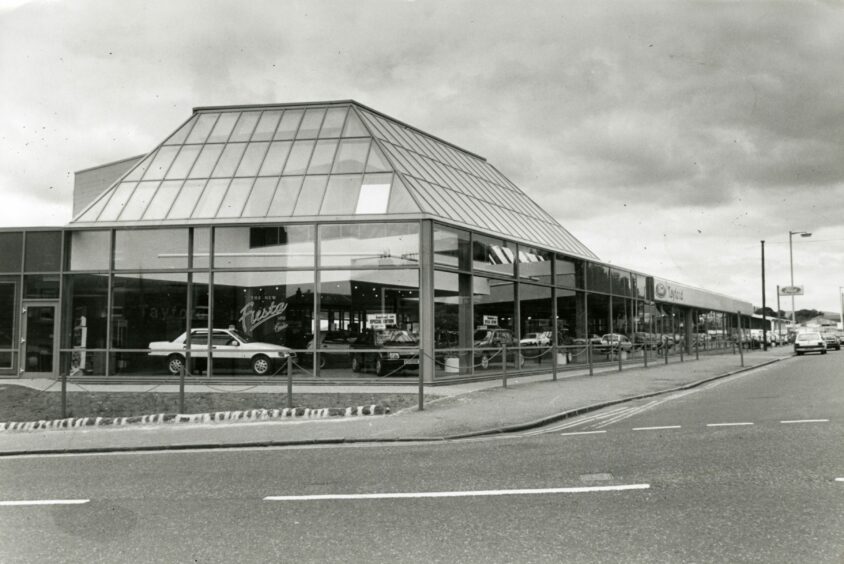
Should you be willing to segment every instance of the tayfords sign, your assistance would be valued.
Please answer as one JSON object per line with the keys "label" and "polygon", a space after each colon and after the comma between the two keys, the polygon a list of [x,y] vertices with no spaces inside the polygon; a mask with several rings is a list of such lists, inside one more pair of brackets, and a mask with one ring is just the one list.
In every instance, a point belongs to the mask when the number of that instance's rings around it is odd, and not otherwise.
{"label": "tayfords sign", "polygon": [[753,308],[751,303],[738,300],[719,294],[654,277],[648,280],[649,287],[652,279],[652,299],[656,301],[698,308],[732,313],[738,311],[747,315],[753,315]]}
{"label": "tayfords sign", "polygon": [[803,295],[803,286],[784,286],[779,288],[779,295],[786,296]]}

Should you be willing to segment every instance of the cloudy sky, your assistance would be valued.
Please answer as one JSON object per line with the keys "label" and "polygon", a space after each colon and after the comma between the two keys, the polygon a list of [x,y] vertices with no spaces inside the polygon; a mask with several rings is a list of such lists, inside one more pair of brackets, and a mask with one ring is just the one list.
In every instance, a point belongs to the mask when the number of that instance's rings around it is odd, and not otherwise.
{"label": "cloudy sky", "polygon": [[788,231],[812,231],[812,237],[794,240],[795,283],[807,288],[796,306],[839,312],[838,292],[844,281],[844,6],[839,2],[512,1],[398,0],[348,1],[108,1],[0,0],[0,227],[62,225],[71,219],[73,171],[148,152],[199,106],[342,99],[351,98],[486,157],[605,261],[761,304],[760,240],[766,240],[768,304],[776,307],[776,284],[789,285]]}

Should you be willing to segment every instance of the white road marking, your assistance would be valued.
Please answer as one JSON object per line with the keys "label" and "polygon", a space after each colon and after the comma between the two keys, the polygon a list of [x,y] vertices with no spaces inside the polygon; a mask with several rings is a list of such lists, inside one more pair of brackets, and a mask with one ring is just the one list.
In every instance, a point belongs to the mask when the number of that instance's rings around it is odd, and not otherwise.
{"label": "white road marking", "polygon": [[734,423],[721,423],[707,424],[706,427],[717,427],[738,426],[745,426],[754,425],[754,422],[736,422]]}
{"label": "white road marking", "polygon": [[793,424],[806,423],[810,423],[829,422],[829,419],[809,419],[805,420],[783,420],[779,423],[786,424]]}
{"label": "white road marking", "polygon": [[560,436],[583,435],[598,434],[602,434],[608,432],[605,430],[600,430],[596,431],[590,431],[572,432],[560,433]]}
{"label": "white road marking", "polygon": [[631,429],[635,431],[652,430],[675,429],[681,428],[681,425],[671,425],[669,426],[662,426],[642,427],[638,427]]}
{"label": "white road marking", "polygon": [[30,500],[8,501],[0,501],[0,506],[30,506],[53,505],[72,505],[85,504],[91,501],[88,499],[55,499],[53,500]]}
{"label": "white road marking", "polygon": [[835,478],[835,481],[844,482],[844,478]]}
{"label": "white road marking", "polygon": [[572,420],[568,420],[532,431],[528,431],[520,434],[522,436],[531,436],[552,433],[561,430],[581,426],[593,421],[613,416],[618,413],[626,411],[630,409],[629,407],[622,407],[608,411],[587,416],[577,417]]}
{"label": "white road marking", "polygon": [[460,491],[428,492],[381,493],[361,494],[343,494],[266,496],[263,501],[303,501],[395,499],[442,498],[516,495],[535,495],[569,493],[582,493],[641,490],[650,488],[650,484],[631,484],[629,485],[573,487],[529,489],[494,490]]}

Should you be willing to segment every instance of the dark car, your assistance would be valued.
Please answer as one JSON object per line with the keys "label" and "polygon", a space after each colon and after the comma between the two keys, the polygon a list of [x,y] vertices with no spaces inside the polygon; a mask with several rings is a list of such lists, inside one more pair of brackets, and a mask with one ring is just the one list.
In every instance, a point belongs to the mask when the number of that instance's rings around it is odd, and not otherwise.
{"label": "dark car", "polygon": [[507,347],[507,358],[508,362],[518,362],[519,367],[524,366],[524,359],[518,350],[520,344],[509,329],[493,328],[475,330],[473,337],[476,358],[475,364],[483,368],[488,368],[491,361],[495,361],[500,362],[504,347]]}
{"label": "dark car", "polygon": [[826,344],[827,349],[834,349],[837,351],[841,351],[841,342],[839,338],[835,333],[829,332],[824,332],[821,334]]}
{"label": "dark car", "polygon": [[[354,339],[350,339],[345,332],[325,331],[321,331],[319,335],[319,344],[318,348],[319,364],[320,368],[324,368],[332,365],[343,365],[348,366],[349,356],[349,350]],[[301,355],[300,360],[304,365],[309,366],[313,363],[313,355],[311,354],[315,347],[316,339],[312,338],[307,345],[307,354]]]}
{"label": "dark car", "polygon": [[[352,352],[352,371],[361,372],[371,367],[379,377],[387,375],[397,374],[405,369],[419,369],[418,340],[415,335],[406,330],[394,329],[368,329],[350,345]],[[354,349],[365,349],[359,351]]]}

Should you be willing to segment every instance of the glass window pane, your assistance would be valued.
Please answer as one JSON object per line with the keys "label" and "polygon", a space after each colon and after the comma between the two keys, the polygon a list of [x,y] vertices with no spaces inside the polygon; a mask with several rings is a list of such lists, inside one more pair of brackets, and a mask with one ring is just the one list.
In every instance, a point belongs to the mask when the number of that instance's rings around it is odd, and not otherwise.
{"label": "glass window pane", "polygon": [[254,179],[250,178],[239,178],[233,180],[215,217],[240,217],[242,211],[246,200],[249,196]]}
{"label": "glass window pane", "polygon": [[243,217],[248,217],[257,218],[266,216],[278,182],[278,178],[258,178],[255,182],[251,193],[242,214]]}
{"label": "glass window pane", "polygon": [[253,111],[242,113],[228,142],[234,142],[249,141],[258,120],[261,112]]}
{"label": "glass window pane", "polygon": [[110,262],[110,231],[74,231],[69,233],[70,238],[69,269],[74,270],[108,270]]}
{"label": "glass window pane", "polygon": [[405,185],[401,180],[399,176],[395,176],[393,180],[387,213],[415,213],[419,211],[418,206],[409,193]]}
{"label": "glass window pane", "polygon": [[246,143],[235,143],[233,144],[227,144],[212,174],[212,177],[220,178],[221,177],[232,177],[240,161],[242,155],[246,147]]}
{"label": "glass window pane", "polygon": [[163,179],[165,174],[180,148],[176,146],[167,146],[159,149],[151,164],[147,169],[144,175],[144,180],[148,180]]}
{"label": "glass window pane", "polygon": [[362,179],[361,175],[345,175],[339,176],[335,175],[330,178],[326,191],[326,195],[320,211],[320,215],[327,215],[350,214],[354,213],[356,203],[357,203]]}
{"label": "glass window pane", "polygon": [[197,118],[196,116],[191,117],[187,122],[169,138],[165,141],[164,145],[178,145],[183,144],[185,140],[194,123],[196,122]]}
{"label": "glass window pane", "polygon": [[225,146],[221,144],[208,144],[203,146],[200,154],[194,166],[189,174],[189,178],[208,178],[213,168],[217,162]]}
{"label": "glass window pane", "polygon": [[556,268],[555,281],[556,285],[571,288],[584,288],[584,266],[583,261],[567,257],[560,255],[556,255]]}
{"label": "glass window pane", "polygon": [[129,197],[137,184],[136,182],[124,182],[115,188],[111,197],[108,203],[100,215],[99,221],[115,221],[119,215]]}
{"label": "glass window pane", "polygon": [[464,231],[447,228],[435,225],[433,234],[434,256],[434,262],[438,265],[444,265],[458,268],[467,271],[471,269],[471,249],[469,233]]}
{"label": "glass window pane", "polygon": [[370,139],[344,139],[340,143],[336,159],[332,171],[334,173],[358,173],[363,172],[370,143]]}
{"label": "glass window pane", "polygon": [[187,229],[140,229],[130,230],[124,229],[115,231],[115,269],[150,270],[165,268],[187,268]]}
{"label": "glass window pane", "polygon": [[187,143],[190,144],[204,143],[212,128],[217,120],[219,114],[213,113],[210,114],[204,113],[199,115],[195,125],[187,139]]}
{"label": "glass window pane", "polygon": [[325,113],[325,109],[308,109],[306,111],[298,132],[296,136],[297,139],[307,139],[316,138],[320,129]]}
{"label": "glass window pane", "polygon": [[225,143],[228,139],[240,114],[236,112],[226,112],[221,115],[214,128],[207,140],[207,143]]}
{"label": "glass window pane", "polygon": [[610,293],[610,286],[611,288],[609,268],[602,265],[592,263],[588,263],[587,272],[587,288],[591,291]]}
{"label": "glass window pane", "polygon": [[162,183],[144,214],[143,219],[147,220],[164,219],[171,207],[182,185],[182,180],[177,181],[166,181]]}
{"label": "glass window pane", "polygon": [[143,182],[139,183],[123,210],[120,216],[120,220],[124,221],[131,220],[139,220],[149,204],[151,199],[154,195],[160,183],[158,180],[153,182]]}
{"label": "glass window pane", "polygon": [[290,175],[303,174],[306,172],[308,163],[315,144],[315,141],[296,141],[293,146],[284,169],[284,175]]}
{"label": "glass window pane", "polygon": [[473,280],[473,325],[475,329],[473,338],[475,374],[492,371],[497,373],[503,369],[504,358],[512,371],[517,352],[508,353],[506,357],[501,353],[505,345],[511,350],[515,349],[518,345],[515,322],[515,286],[514,282],[476,276]]}
{"label": "glass window pane", "polygon": [[551,284],[552,282],[551,278],[553,253],[528,246],[518,245],[519,271],[520,278],[526,278],[536,282]]}
{"label": "glass window pane", "polygon": [[187,180],[183,186],[176,200],[167,216],[168,219],[186,219],[190,217],[203,190],[206,183],[206,180]]}
{"label": "glass window pane", "polygon": [[269,142],[260,142],[258,143],[249,143],[235,175],[236,176],[253,176],[257,175],[258,170],[268,149]]}
{"label": "glass window pane", "polygon": [[330,172],[334,156],[338,142],[337,140],[320,140],[317,143],[307,171],[308,174],[326,174]]}
{"label": "glass window pane", "polygon": [[[84,349],[104,349],[107,344],[107,332],[108,274],[77,274],[65,277],[65,300],[69,302],[73,318],[65,318],[65,328],[61,346],[65,348]],[[79,358],[76,368],[87,374],[92,374],[94,369],[100,370],[99,374],[103,374],[103,366],[93,367],[92,353],[76,352]]]}
{"label": "glass window pane", "polygon": [[209,268],[211,232],[211,227],[196,227],[193,233],[193,252],[192,263],[194,268]]}
{"label": "glass window pane", "polygon": [[181,150],[166,175],[166,179],[181,179],[186,178],[200,151],[201,147],[197,145],[186,145],[181,147]]}
{"label": "glass window pane", "polygon": [[366,168],[366,172],[385,172],[392,171],[392,168],[380,149],[377,144],[373,144],[368,157]]}
{"label": "glass window pane", "polygon": [[20,272],[22,268],[23,236],[23,232],[7,232],[5,233],[0,233],[0,272]]}
{"label": "glass window pane", "polygon": [[213,179],[208,182],[196,207],[191,217],[196,218],[211,218],[215,217],[221,203],[222,199],[227,191],[230,180],[226,179]]}
{"label": "glass window pane", "polygon": [[631,276],[629,272],[612,268],[611,273],[612,279],[611,283],[612,293],[616,295],[633,297],[631,281]]}
{"label": "glass window pane", "polygon": [[[187,302],[187,275],[175,273],[163,274],[148,273],[144,274],[123,274],[113,278],[111,323],[112,347],[122,349],[148,349],[150,342],[172,341],[185,332],[185,317]],[[166,356],[153,356],[144,353],[135,355],[121,355],[119,360],[113,361],[113,371],[122,374],[130,374],[166,373]],[[174,348],[181,349],[181,343],[173,343]]]}
{"label": "glass window pane", "polygon": [[369,136],[369,134],[360,120],[355,110],[350,110],[342,135],[342,137],[360,137]]}
{"label": "glass window pane", "polygon": [[293,214],[294,216],[313,215],[317,215],[319,211],[323,198],[326,186],[328,180],[328,176],[306,176]]}
{"label": "glass window pane", "polygon": [[55,299],[59,297],[60,276],[57,274],[52,275],[29,275],[24,277],[24,293],[22,297],[32,299]]}
{"label": "glass window pane", "polygon": [[370,268],[381,265],[417,264],[419,255],[419,223],[364,223],[324,225],[320,227],[320,266],[345,266]]}
{"label": "glass window pane", "polygon": [[283,115],[279,125],[273,138],[275,140],[293,140],[298,129],[304,113],[304,110],[286,110]]}
{"label": "glass window pane", "polygon": [[277,268],[300,267],[312,267],[314,263],[314,251],[315,229],[313,225],[300,225],[282,226],[273,225],[256,227],[233,227],[217,228],[215,232],[215,267],[224,268],[268,267]]}
{"label": "glass window pane", "polygon": [[473,267],[476,271],[491,272],[512,276],[513,274],[513,266],[516,258],[515,253],[515,245],[503,240],[480,236],[475,236],[473,244]]}
{"label": "glass window pane", "polygon": [[392,178],[392,174],[381,174],[379,175],[366,175],[364,178],[355,212],[357,214],[381,214],[386,213],[390,196],[390,190]]}
{"label": "glass window pane", "polygon": [[325,118],[321,128],[319,137],[323,138],[334,137],[339,137],[344,123],[347,111],[347,108],[332,108],[327,110]]}
{"label": "glass window pane", "polygon": [[303,182],[303,176],[294,176],[290,177],[282,177],[279,183],[268,212],[268,216],[273,217],[286,217],[291,216]]}
{"label": "glass window pane", "polygon": [[271,140],[279,121],[282,112],[279,109],[274,111],[266,111],[262,114],[255,131],[252,136],[252,141],[267,141]]}
{"label": "glass window pane", "polygon": [[279,141],[271,143],[267,154],[259,173],[260,176],[276,176],[281,175],[285,163],[292,144],[290,141]]}
{"label": "glass window pane", "polygon": [[150,154],[145,158],[126,175],[123,180],[126,181],[136,180],[140,180],[150,163],[155,155],[154,154]]}

